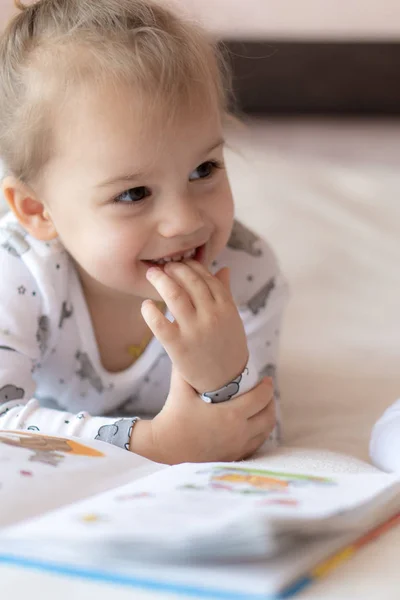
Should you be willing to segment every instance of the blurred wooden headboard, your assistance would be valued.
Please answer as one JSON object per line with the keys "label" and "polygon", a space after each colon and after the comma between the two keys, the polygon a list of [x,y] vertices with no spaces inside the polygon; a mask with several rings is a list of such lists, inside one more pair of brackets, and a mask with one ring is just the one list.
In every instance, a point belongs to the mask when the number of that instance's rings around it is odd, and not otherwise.
{"label": "blurred wooden headboard", "polygon": [[225,44],[229,53],[234,75],[233,81],[239,109],[244,112],[264,114],[269,113],[302,113],[394,116],[400,114],[400,43],[380,41],[314,41],[235,40],[229,39]]}

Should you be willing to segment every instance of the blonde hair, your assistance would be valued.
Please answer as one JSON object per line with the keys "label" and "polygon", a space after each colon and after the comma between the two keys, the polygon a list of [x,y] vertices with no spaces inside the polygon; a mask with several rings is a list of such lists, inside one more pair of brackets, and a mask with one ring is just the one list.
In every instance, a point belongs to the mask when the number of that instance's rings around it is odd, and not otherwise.
{"label": "blonde hair", "polygon": [[8,171],[24,181],[32,181],[42,170],[52,155],[52,134],[58,106],[67,98],[77,83],[109,84],[114,79],[134,84],[139,91],[149,92],[154,101],[164,106],[170,114],[179,110],[183,103],[202,94],[217,101],[222,112],[226,112],[229,94],[229,75],[224,56],[198,25],[183,20],[160,5],[147,0],[40,0],[28,6],[14,0],[20,11],[10,22],[0,38],[0,154]]}

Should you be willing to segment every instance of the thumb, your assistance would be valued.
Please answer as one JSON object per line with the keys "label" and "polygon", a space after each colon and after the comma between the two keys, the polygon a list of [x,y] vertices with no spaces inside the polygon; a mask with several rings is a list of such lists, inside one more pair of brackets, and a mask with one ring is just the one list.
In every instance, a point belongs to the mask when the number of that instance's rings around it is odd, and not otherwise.
{"label": "thumb", "polygon": [[224,286],[228,291],[232,291],[230,289],[230,269],[227,267],[225,267],[221,269],[215,274],[215,276]]}

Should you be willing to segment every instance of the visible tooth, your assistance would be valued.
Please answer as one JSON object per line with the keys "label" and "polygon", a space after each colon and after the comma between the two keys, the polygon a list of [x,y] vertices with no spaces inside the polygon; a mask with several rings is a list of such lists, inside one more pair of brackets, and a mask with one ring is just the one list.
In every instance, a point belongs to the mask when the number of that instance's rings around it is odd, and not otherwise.
{"label": "visible tooth", "polygon": [[176,262],[182,261],[182,260],[194,257],[196,253],[196,249],[193,249],[181,255],[178,255],[174,257],[163,258],[161,259],[150,261],[154,263],[162,265],[166,263],[171,261]]}

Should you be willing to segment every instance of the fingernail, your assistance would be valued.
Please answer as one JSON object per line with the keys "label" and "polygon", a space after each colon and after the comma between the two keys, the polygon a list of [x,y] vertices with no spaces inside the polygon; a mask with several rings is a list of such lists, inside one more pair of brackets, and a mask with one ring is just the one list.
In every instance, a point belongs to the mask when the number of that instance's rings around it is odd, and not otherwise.
{"label": "fingernail", "polygon": [[146,277],[149,279],[153,278],[157,273],[157,272],[161,270],[157,267],[150,267],[146,272]]}
{"label": "fingernail", "polygon": [[152,304],[152,300],[150,299],[146,299],[142,302],[141,307],[141,309],[146,309],[147,306],[151,306]]}

